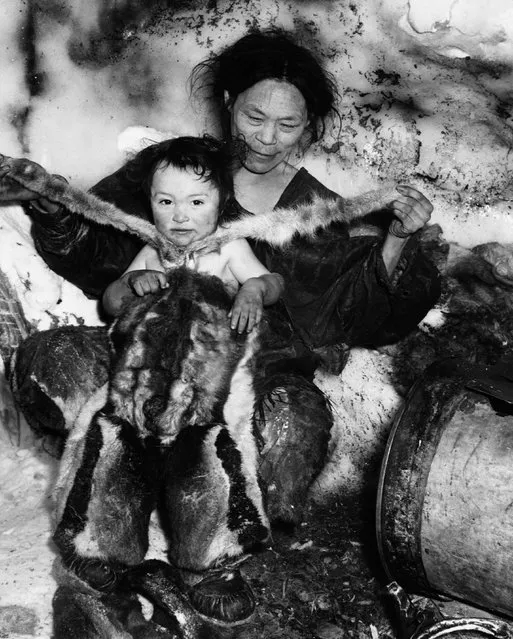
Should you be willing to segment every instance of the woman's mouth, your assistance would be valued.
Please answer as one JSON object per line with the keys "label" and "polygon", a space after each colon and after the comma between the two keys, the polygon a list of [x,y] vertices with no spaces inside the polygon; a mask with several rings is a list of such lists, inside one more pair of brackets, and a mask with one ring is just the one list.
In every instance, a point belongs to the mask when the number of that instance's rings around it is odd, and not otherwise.
{"label": "woman's mouth", "polygon": [[267,154],[255,151],[256,150],[251,150],[251,153],[258,158],[266,160],[268,160],[274,157],[275,154]]}

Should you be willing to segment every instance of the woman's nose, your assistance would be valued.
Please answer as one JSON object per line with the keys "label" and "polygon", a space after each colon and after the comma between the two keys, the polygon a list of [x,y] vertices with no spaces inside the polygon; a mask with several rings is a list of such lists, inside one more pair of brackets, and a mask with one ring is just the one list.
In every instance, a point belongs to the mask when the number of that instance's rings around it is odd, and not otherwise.
{"label": "woman's nose", "polygon": [[272,122],[264,122],[260,128],[257,134],[257,139],[262,143],[268,145],[276,143],[276,125]]}

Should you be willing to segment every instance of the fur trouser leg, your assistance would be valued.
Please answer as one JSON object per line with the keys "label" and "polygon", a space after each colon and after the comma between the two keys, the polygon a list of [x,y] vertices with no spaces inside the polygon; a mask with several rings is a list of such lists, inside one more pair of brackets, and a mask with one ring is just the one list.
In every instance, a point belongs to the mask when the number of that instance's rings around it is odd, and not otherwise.
{"label": "fur trouser leg", "polygon": [[148,545],[148,531],[150,514],[154,506],[159,472],[157,448],[137,438],[128,424],[100,409],[89,423],[87,414],[78,420],[70,435],[62,461],[55,493],[57,504],[57,523],[54,539],[66,566],[95,588],[108,590],[113,587],[125,568],[143,561]]}
{"label": "fur trouser leg", "polygon": [[263,509],[263,499],[253,463],[251,431],[245,446],[238,443],[227,427],[220,425],[185,428],[179,435],[169,454],[166,465],[163,505],[164,519],[170,541],[170,557],[177,566],[194,571],[204,570],[229,557],[239,555],[257,544],[265,543],[269,536],[268,520]]}
{"label": "fur trouser leg", "polygon": [[325,462],[333,419],[327,399],[317,387],[301,376],[288,373],[273,376],[266,380],[262,389],[263,395],[260,400],[257,412],[257,422],[262,440],[259,469],[260,475],[267,487],[267,511],[269,519],[272,523],[285,523],[296,524],[301,521],[309,489],[313,481],[323,467]]}

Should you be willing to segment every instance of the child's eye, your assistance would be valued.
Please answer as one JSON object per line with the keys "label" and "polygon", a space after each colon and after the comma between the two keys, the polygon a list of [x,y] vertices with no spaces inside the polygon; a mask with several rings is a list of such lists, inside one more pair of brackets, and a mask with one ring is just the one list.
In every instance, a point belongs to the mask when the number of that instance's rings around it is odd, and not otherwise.
{"label": "child's eye", "polygon": [[204,202],[203,200],[199,199],[194,199],[192,202],[193,205],[196,206],[202,205]]}
{"label": "child's eye", "polygon": [[171,200],[167,199],[164,198],[164,199],[159,200],[159,204],[167,206],[171,204],[172,204]]}

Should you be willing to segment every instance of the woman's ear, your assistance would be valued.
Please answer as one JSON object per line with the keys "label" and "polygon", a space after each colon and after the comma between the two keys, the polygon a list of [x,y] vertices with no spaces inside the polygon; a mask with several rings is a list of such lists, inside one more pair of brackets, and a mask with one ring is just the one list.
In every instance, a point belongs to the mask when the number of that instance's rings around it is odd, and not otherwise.
{"label": "woman's ear", "polygon": [[224,90],[224,102],[225,108],[231,111],[233,105],[233,101],[230,96],[227,90]]}

